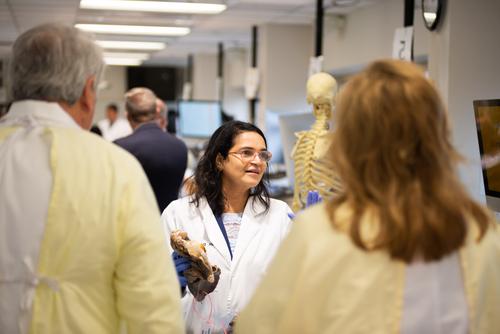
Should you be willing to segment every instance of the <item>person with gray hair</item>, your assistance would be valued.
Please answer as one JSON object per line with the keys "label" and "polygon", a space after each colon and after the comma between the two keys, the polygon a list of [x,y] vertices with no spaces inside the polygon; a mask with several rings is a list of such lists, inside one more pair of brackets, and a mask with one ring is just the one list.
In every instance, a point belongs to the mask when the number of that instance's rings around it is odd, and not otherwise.
{"label": "person with gray hair", "polygon": [[172,134],[166,133],[162,125],[161,107],[156,96],[150,89],[143,87],[137,87],[130,90],[125,94],[127,115],[128,120],[134,131],[130,136],[116,140],[115,143],[134,155],[142,166],[149,180],[155,194],[159,211],[162,212],[168,204],[177,198],[187,165],[187,146]]}
{"label": "person with gray hair", "polygon": [[28,30],[19,36],[13,46],[9,70],[8,96],[12,105],[7,115],[0,120],[0,248],[0,333],[119,333],[122,322],[128,333],[182,333],[184,329],[181,315],[177,277],[166,247],[152,191],[140,166],[131,155],[85,130],[91,126],[95,108],[97,86],[104,67],[102,52],[91,37],[75,28],[57,24],[46,24]]}

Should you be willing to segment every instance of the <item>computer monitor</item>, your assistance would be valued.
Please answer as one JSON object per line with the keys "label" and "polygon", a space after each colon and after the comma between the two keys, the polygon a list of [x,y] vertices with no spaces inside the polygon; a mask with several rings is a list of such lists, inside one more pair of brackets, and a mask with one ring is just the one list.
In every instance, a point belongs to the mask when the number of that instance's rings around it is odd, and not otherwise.
{"label": "computer monitor", "polygon": [[177,109],[179,117],[179,126],[178,131],[180,136],[191,138],[209,138],[213,133],[222,123],[222,118],[221,105],[219,101],[184,100],[178,101]]}
{"label": "computer monitor", "polygon": [[267,110],[265,118],[266,122],[265,130],[265,134],[267,141],[267,150],[272,153],[272,165],[277,163],[282,164],[284,163],[282,140],[280,134],[280,130],[279,117],[280,113],[275,111]]}
{"label": "computer monitor", "polygon": [[500,211],[499,198],[500,200],[500,99],[494,99],[490,100],[477,100],[473,101],[479,147],[481,158],[483,177],[487,203],[495,211]]}

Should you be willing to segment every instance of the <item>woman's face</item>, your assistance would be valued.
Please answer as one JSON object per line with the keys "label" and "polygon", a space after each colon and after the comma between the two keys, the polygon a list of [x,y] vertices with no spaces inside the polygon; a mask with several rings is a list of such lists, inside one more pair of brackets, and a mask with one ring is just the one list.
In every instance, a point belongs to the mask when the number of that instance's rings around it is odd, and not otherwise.
{"label": "woman's face", "polygon": [[258,185],[262,178],[267,166],[267,162],[263,160],[259,157],[259,152],[266,151],[266,147],[264,139],[256,132],[242,132],[235,137],[234,144],[231,148],[226,159],[221,159],[222,177],[223,184],[226,189],[235,189],[247,190]]}

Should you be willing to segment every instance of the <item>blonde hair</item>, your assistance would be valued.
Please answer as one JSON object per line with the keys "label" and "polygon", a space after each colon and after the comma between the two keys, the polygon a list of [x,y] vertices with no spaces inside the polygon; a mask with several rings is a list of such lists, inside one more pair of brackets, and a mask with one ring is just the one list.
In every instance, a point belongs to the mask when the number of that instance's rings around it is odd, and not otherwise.
{"label": "blonde hair", "polygon": [[[410,263],[417,255],[427,261],[437,260],[459,248],[465,240],[468,218],[473,218],[479,229],[481,238],[489,224],[489,215],[485,209],[471,199],[458,180],[454,167],[460,158],[450,142],[450,134],[446,111],[436,90],[418,67],[411,63],[391,60],[373,62],[366,70],[351,79],[340,94],[338,101],[336,125],[331,152],[333,161],[344,185],[344,191],[328,205],[330,216],[335,226],[335,210],[344,203],[353,210],[353,215],[349,222],[348,233],[355,244],[363,249],[386,249],[392,257]],[[368,211],[374,214],[373,218],[378,223],[375,238],[369,243],[364,240],[361,230],[361,219]]]}

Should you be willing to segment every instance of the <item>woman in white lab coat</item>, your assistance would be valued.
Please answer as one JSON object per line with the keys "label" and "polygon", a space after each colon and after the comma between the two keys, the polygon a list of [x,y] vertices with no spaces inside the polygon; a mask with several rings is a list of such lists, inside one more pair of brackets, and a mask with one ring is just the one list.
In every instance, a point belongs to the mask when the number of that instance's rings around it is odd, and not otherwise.
{"label": "woman in white lab coat", "polygon": [[[261,130],[251,124],[238,121],[232,121],[224,124],[214,132],[192,178],[193,194],[172,202],[161,215],[167,237],[173,231],[179,229],[187,232],[190,239],[202,242],[205,246],[210,263],[219,267],[221,272],[217,287],[200,302],[196,301],[190,290],[186,289],[182,300],[188,333],[211,333],[224,332],[234,318],[246,304],[260,281],[281,242],[287,233],[290,225],[290,209],[287,204],[281,201],[269,198],[265,179],[268,162],[271,158],[264,135]],[[182,273],[189,265],[185,260],[175,258],[180,284],[185,287],[186,281]]]}

